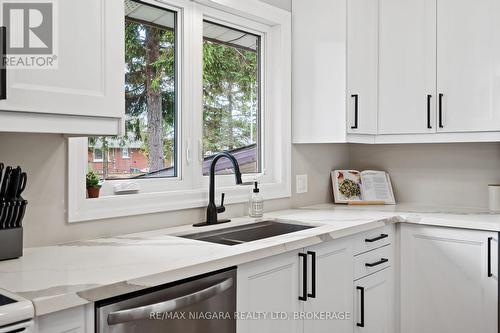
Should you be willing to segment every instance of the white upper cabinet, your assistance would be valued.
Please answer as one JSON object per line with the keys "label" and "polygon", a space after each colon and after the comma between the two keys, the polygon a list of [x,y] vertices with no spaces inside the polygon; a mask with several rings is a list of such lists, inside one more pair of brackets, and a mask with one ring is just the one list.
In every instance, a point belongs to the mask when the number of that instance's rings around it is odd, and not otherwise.
{"label": "white upper cabinet", "polygon": [[[0,101],[0,131],[64,133],[71,134],[120,134],[125,110],[124,103],[124,6],[123,1],[93,0],[54,0],[52,12],[52,45],[57,64],[55,68],[35,69],[7,68],[6,98]],[[15,36],[22,30],[19,26],[19,11],[11,11],[7,14],[11,19],[11,24],[4,22],[7,27],[8,44],[12,47],[20,42]],[[40,42],[37,38],[33,38],[33,32],[24,30],[30,37],[30,46]],[[42,20],[50,20],[50,12],[42,12]],[[5,2],[1,0],[2,11],[6,11]],[[28,38],[24,36],[26,48]],[[7,56],[15,55],[8,52]]]}
{"label": "white upper cabinet", "polygon": [[500,2],[496,0],[477,0],[473,1],[461,0],[437,0],[437,62],[438,66],[437,77],[437,85],[438,93],[442,95],[442,122],[437,131],[441,132],[492,131],[500,131]]}
{"label": "white upper cabinet", "polygon": [[346,138],[345,122],[346,90],[346,0],[317,0],[313,1],[293,0],[292,24],[293,31],[292,40],[292,64],[293,92],[292,96],[293,108],[292,130],[294,143],[320,143],[345,142]]}
{"label": "white upper cabinet", "polygon": [[347,92],[347,133],[374,134],[377,132],[377,111],[378,49],[378,0],[349,0],[347,3],[347,83],[348,87]]}
{"label": "white upper cabinet", "polygon": [[379,0],[379,89],[378,134],[432,133],[436,131],[436,31],[436,0]]}
{"label": "white upper cabinet", "polygon": [[[313,3],[296,0],[293,6],[294,43],[293,86],[293,137],[295,143],[334,142],[346,142],[371,143],[475,142],[488,141],[500,141],[500,33],[500,2],[496,0],[317,0]],[[344,97],[338,95],[345,75],[347,84]],[[344,47],[347,56],[345,60],[340,53]]]}

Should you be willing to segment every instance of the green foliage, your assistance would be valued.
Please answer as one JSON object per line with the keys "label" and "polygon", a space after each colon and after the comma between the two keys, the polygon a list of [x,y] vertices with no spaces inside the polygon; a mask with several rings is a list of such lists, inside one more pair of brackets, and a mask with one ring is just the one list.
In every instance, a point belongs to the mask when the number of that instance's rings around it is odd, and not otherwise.
{"label": "green foliage", "polygon": [[203,113],[204,127],[203,144],[204,152],[214,152],[241,147],[254,143],[257,137],[257,132],[258,78],[258,59],[257,52],[242,49],[208,41],[204,41],[203,48],[203,86],[204,108]]}
{"label": "green foliage", "polygon": [[[175,114],[175,33],[171,30],[148,26],[127,20],[125,27],[125,41],[126,83],[125,87],[126,105],[126,126],[127,137],[144,142],[143,151],[149,156],[147,141],[147,109],[148,87],[153,92],[161,94],[162,114],[164,133],[165,159],[171,160],[173,153],[172,147],[174,138]],[[148,38],[158,39],[159,49],[158,57],[152,62],[148,64],[147,57],[147,48]],[[149,78],[146,73],[147,66],[149,66],[153,75]]]}
{"label": "green foliage", "polygon": [[[205,40],[203,44],[203,151],[207,154],[245,146],[256,142],[258,134],[258,72],[259,68],[257,52],[250,50]],[[161,95],[161,114],[163,133],[163,156],[159,157],[166,161],[173,161],[175,145],[176,66],[175,31],[142,24],[127,19],[125,23],[125,61],[126,135],[120,144],[125,148],[129,141],[142,141],[141,151],[151,159],[158,157],[150,156],[148,129],[148,97]],[[98,141],[106,160],[109,147],[107,138],[91,138],[88,145],[92,149]],[[151,43],[157,46],[152,52]],[[103,170],[105,179],[107,170]]]}
{"label": "green foliage", "polygon": [[89,171],[86,176],[86,187],[89,188],[100,188],[100,179],[98,175],[93,171]]}

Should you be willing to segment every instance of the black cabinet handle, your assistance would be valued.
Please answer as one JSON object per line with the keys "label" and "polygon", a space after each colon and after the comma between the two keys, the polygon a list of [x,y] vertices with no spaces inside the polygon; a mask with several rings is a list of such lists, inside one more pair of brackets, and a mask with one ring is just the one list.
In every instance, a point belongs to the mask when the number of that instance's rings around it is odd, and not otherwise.
{"label": "black cabinet handle", "polygon": [[365,242],[370,243],[378,241],[388,237],[388,234],[381,234],[381,235],[374,238],[369,239],[365,239]]}
{"label": "black cabinet handle", "polygon": [[487,261],[488,259],[487,266],[487,273],[488,277],[492,277],[493,276],[491,268],[491,244],[493,237],[488,237],[487,248]]}
{"label": "black cabinet handle", "polygon": [[389,261],[389,260],[385,258],[381,258],[379,261],[372,263],[365,263],[365,266],[368,267],[374,267],[380,265]]}
{"label": "black cabinet handle", "polygon": [[311,257],[312,261],[311,262],[311,274],[312,288],[311,293],[308,293],[307,296],[311,298],[316,298],[316,252],[310,251],[308,251],[307,254],[312,256]]}
{"label": "black cabinet handle", "polygon": [[428,129],[432,129],[431,122],[431,103],[432,95],[427,95],[427,127]]}
{"label": "black cabinet handle", "polygon": [[444,128],[443,121],[443,98],[444,94],[440,93],[439,96],[439,128]]}
{"label": "black cabinet handle", "polygon": [[354,94],[350,96],[352,97],[350,98],[354,98],[354,125],[350,127],[352,128],[350,129],[357,129],[358,127],[358,94]]}
{"label": "black cabinet handle", "polygon": [[5,27],[0,27],[1,49],[1,54],[2,58],[1,59],[2,63],[0,65],[0,100],[4,100],[7,99],[7,70],[6,66],[7,44],[7,28]]}
{"label": "black cabinet handle", "polygon": [[307,255],[303,253],[299,253],[299,258],[302,258],[303,260],[303,264],[302,283],[302,296],[300,296],[297,298],[301,301],[307,301],[307,265]]}
{"label": "black cabinet handle", "polygon": [[356,289],[361,291],[360,296],[360,323],[359,321],[356,325],[359,327],[365,327],[365,323],[364,316],[365,318],[364,307],[364,287],[357,286]]}

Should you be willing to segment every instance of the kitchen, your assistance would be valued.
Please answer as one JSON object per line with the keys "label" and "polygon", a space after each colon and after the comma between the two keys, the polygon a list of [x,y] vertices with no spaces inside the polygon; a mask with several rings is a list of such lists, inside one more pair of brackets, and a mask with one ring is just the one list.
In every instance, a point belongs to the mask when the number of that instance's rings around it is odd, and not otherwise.
{"label": "kitchen", "polygon": [[[164,330],[195,332],[445,332],[498,332],[498,237],[500,217],[495,211],[495,184],[500,183],[500,113],[497,105],[498,27],[500,8],[494,0],[385,0],[149,1],[52,0],[52,9],[52,50],[57,68],[7,68],[0,73],[5,78],[0,109],[0,162],[15,168],[19,165],[27,176],[26,190],[16,194],[28,202],[22,224],[22,257],[0,261],[0,296],[0,316],[0,332],[155,332]],[[145,112],[133,107],[137,82],[125,74],[148,54],[130,56],[125,41],[144,42],[149,26],[163,31],[160,51],[162,72],[164,147],[161,168],[142,164],[153,152]],[[334,204],[330,171],[342,169],[383,170],[390,174],[397,205],[350,206]],[[236,185],[233,167],[224,157],[215,164],[214,197],[218,220],[231,219],[228,223],[197,227],[191,225],[207,221],[211,163],[222,149],[237,157],[244,185]],[[152,314],[210,313],[234,312],[239,318],[194,320],[148,316]],[[145,310],[148,317],[121,323],[126,310],[166,302],[167,308]],[[100,198],[88,198],[84,180],[89,168],[98,174]],[[263,201],[264,217],[249,217],[255,180]],[[227,245],[198,239],[220,236],[221,229],[240,244]],[[221,71],[214,65],[222,49],[226,58],[247,60],[227,64],[231,70]],[[234,118],[234,147],[220,134]],[[238,86],[235,65],[241,66],[250,84]],[[243,93],[228,94],[227,86],[218,84],[224,78]],[[262,236],[247,226],[257,223],[267,231]],[[2,11],[24,1],[2,1]],[[4,53],[21,58],[25,53],[12,49]],[[106,138],[141,133],[126,140]],[[234,98],[232,108],[221,92]],[[201,293],[196,304],[187,296]],[[307,317],[320,314],[332,315],[321,319]],[[47,35],[33,31],[44,42]]]}

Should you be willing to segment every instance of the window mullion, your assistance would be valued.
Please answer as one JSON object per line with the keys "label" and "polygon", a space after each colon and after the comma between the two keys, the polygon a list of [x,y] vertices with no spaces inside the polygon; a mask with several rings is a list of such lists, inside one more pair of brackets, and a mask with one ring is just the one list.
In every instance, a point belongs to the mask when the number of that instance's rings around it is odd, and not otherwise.
{"label": "window mullion", "polygon": [[191,20],[191,45],[190,50],[192,50],[191,65],[191,88],[189,92],[191,95],[191,131],[192,149],[193,153],[191,171],[192,172],[193,188],[199,188],[203,183],[202,169],[203,165],[202,137],[203,129],[203,103],[202,105],[203,92],[203,14],[199,7],[195,3],[193,10]]}

